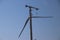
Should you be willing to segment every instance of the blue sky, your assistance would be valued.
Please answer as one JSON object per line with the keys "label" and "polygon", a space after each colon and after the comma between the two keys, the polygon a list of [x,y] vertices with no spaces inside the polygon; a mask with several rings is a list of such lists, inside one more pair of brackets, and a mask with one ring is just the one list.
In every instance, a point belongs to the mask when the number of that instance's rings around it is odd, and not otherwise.
{"label": "blue sky", "polygon": [[60,4],[59,0],[0,0],[0,40],[26,40],[30,40],[29,29],[29,21],[28,24],[27,23],[26,27],[20,38],[18,39],[18,36],[20,32],[23,27],[25,22],[29,15],[29,14],[28,8],[25,7],[26,3],[28,5],[31,5],[40,9],[39,11],[34,10],[32,11],[33,15],[40,16],[53,16],[53,18],[41,18],[37,19],[39,18],[33,19],[33,39],[42,40],[60,40]]}

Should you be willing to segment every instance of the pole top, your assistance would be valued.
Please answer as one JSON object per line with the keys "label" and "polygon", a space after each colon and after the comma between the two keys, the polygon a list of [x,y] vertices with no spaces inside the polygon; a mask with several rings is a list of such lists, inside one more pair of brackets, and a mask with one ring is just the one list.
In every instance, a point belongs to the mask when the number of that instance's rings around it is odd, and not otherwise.
{"label": "pole top", "polygon": [[38,8],[26,5],[24,6],[27,7],[32,8],[38,10],[40,10]]}

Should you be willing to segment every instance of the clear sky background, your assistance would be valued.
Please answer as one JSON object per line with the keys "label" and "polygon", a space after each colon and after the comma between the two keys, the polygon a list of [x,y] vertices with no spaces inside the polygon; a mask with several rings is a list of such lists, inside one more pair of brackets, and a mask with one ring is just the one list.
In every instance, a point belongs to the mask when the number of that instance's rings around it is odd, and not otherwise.
{"label": "clear sky background", "polygon": [[26,40],[30,40],[29,29],[29,21],[28,24],[27,23],[26,27],[22,34],[20,38],[18,39],[18,36],[20,32],[23,27],[25,22],[29,15],[29,13],[28,8],[25,7],[26,3],[27,5],[31,5],[40,9],[39,11],[34,10],[32,11],[33,15],[38,16],[53,16],[53,18],[39,18],[33,19],[33,40],[35,39],[40,40],[60,40],[60,0],[0,0],[0,40]]}

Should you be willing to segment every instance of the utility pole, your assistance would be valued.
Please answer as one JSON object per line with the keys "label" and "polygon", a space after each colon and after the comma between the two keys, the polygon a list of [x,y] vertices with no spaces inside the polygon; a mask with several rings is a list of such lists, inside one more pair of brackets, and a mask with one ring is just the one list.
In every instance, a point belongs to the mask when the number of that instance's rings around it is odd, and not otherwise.
{"label": "utility pole", "polygon": [[29,20],[30,22],[30,40],[33,40],[32,28],[32,18],[52,18],[52,16],[32,16],[32,9],[38,10],[39,9],[31,6],[25,5],[27,6],[24,6],[29,8],[29,16],[25,23],[23,28],[20,33],[18,37],[18,39],[21,35],[28,22]]}
{"label": "utility pole", "polygon": [[26,7],[30,8],[29,9],[29,13],[30,21],[30,40],[33,40],[32,29],[32,8],[37,10],[39,9],[31,6],[26,5]]}

